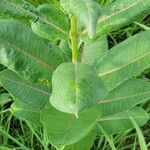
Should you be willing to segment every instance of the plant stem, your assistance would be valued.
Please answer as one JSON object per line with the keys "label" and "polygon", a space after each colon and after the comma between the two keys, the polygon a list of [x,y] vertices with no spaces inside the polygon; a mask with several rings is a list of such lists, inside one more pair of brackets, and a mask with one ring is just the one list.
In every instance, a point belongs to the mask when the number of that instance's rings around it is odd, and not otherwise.
{"label": "plant stem", "polygon": [[71,35],[71,40],[72,54],[72,62],[76,63],[78,59],[78,46],[77,41],[78,37],[77,33],[78,35],[77,30],[77,20],[75,16],[72,16],[71,19],[71,33],[70,37]]}

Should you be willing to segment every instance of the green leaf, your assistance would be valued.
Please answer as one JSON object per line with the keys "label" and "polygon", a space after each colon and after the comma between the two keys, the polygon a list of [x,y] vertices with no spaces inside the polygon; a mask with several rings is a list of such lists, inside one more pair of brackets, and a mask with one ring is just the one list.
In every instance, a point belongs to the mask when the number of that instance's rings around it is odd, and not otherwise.
{"label": "green leaf", "polygon": [[41,120],[46,130],[48,138],[51,144],[54,145],[60,146],[64,145],[71,145],[77,142],[81,139],[83,138],[90,133],[90,132],[95,126],[97,122],[100,118],[100,114],[101,114],[100,110],[95,107],[96,108],[85,109],[82,111],[78,119],[73,115],[61,112],[56,109],[49,104],[43,109],[43,111],[41,114]]}
{"label": "green leaf", "polygon": [[22,101],[15,99],[15,101],[11,106],[11,113],[19,118],[27,121],[33,124],[42,125],[40,119],[40,117],[41,109],[37,108],[33,106],[31,106],[27,104],[22,102]]}
{"label": "green leaf", "polygon": [[72,145],[66,146],[64,150],[90,150],[93,144],[95,139],[96,139],[96,134],[95,130],[91,132],[85,137],[76,143]]}
{"label": "green leaf", "polygon": [[47,103],[49,99],[50,95],[50,91],[44,86],[37,84],[33,84],[27,81],[20,77],[16,74],[13,72],[9,70],[5,70],[1,72],[0,73],[0,83],[14,96],[20,100],[24,103],[34,108],[35,107],[39,108],[43,108]]}
{"label": "green leaf", "polygon": [[[99,123],[103,128],[109,135],[114,134],[116,134],[130,129],[134,128],[134,127],[131,121],[130,120],[131,117],[135,119],[134,120],[138,123],[137,124],[140,126],[144,124],[149,120],[149,116],[146,111],[141,108],[135,107],[130,110],[121,112],[117,114],[110,116],[105,117],[100,119],[99,122]],[[98,132],[101,134],[103,134],[100,131]]]}
{"label": "green leaf", "polygon": [[37,11],[41,18],[42,18],[47,21],[43,22],[44,21],[40,19],[36,20],[38,21],[32,22],[32,26],[31,26],[34,32],[38,35],[42,37],[52,41],[52,40],[63,39],[67,39],[69,36],[69,22],[67,18],[63,12],[57,8],[50,4],[42,4],[44,5],[40,5],[37,9]]}
{"label": "green leaf", "polygon": [[66,40],[61,40],[59,44],[59,47],[64,54],[66,58],[65,60],[68,62],[71,62],[72,60],[72,53],[71,49],[69,45],[70,43]]}
{"label": "green leaf", "polygon": [[63,62],[64,62],[63,54],[57,46],[52,46],[48,44],[48,42],[39,37],[31,31],[30,27],[29,27],[17,21],[13,20],[1,20],[0,23],[0,63],[12,70],[20,75],[23,75],[29,78],[36,80],[51,80],[51,76],[56,67]]}
{"label": "green leaf", "polygon": [[95,64],[95,60],[99,59],[103,54],[104,52],[108,50],[107,36],[106,38],[106,36],[103,36],[99,37],[97,39],[93,39],[85,42],[85,43],[82,55],[82,63],[88,64],[89,66],[93,66]]}
{"label": "green leaf", "polygon": [[38,17],[35,14],[35,9],[34,5],[33,5],[30,3],[26,1],[22,0],[0,0],[0,13],[3,13],[8,14],[13,17],[19,19],[35,19]]}
{"label": "green leaf", "polygon": [[61,0],[61,3],[65,10],[71,13],[76,16],[82,26],[86,27],[89,35],[91,38],[95,35],[96,31],[97,20],[98,20],[100,13],[100,8],[99,4],[92,0]]}
{"label": "green leaf", "polygon": [[106,116],[115,114],[116,113],[120,113],[118,112],[124,111],[136,105],[146,101],[149,100],[150,96],[150,84],[147,80],[141,79],[130,79],[119,86],[113,90],[109,92],[108,96],[104,100],[99,103],[99,106],[102,111],[102,116]]}
{"label": "green leaf", "polygon": [[82,110],[87,107],[91,107],[98,103],[99,101],[105,97],[107,93],[102,81],[99,78],[87,65],[79,63],[66,63],[62,64],[57,68],[53,74],[52,79],[53,90],[50,99],[50,103],[57,109],[63,112],[65,112],[73,114],[77,117],[78,117],[78,113]]}
{"label": "green leaf", "polygon": [[[99,18],[97,26],[97,35],[109,34],[110,32],[118,30],[123,27],[137,20],[138,19],[142,18],[149,14],[150,14],[150,1],[148,0],[115,0],[114,2],[101,8],[101,15]],[[86,31],[82,32],[85,33],[86,33]]]}
{"label": "green leaf", "polygon": [[2,106],[8,102],[11,101],[10,95],[7,93],[0,93],[0,106]]}
{"label": "green leaf", "polygon": [[99,76],[104,82],[109,91],[113,89],[126,80],[141,73],[143,71],[149,67],[150,67],[150,46],[149,42],[150,38],[150,31],[146,31],[138,34],[113,47],[110,51],[106,52],[98,61],[97,59],[97,65],[96,70]]}
{"label": "green leaf", "polygon": [[[64,38],[64,37],[69,36],[69,34],[66,29],[67,26],[68,28],[68,23],[65,16],[62,12],[53,6],[49,4],[45,4],[38,7],[37,10],[35,9],[33,5],[23,0],[0,0],[0,13],[4,13],[8,14],[13,17],[19,19],[26,19],[31,20],[36,22],[32,24],[32,27],[35,26],[34,29],[39,36],[40,33],[42,37],[43,33],[41,32],[44,32],[44,37],[45,37],[46,32],[50,32],[51,34],[48,39],[50,38],[51,40],[54,36],[55,37],[54,40],[56,39],[59,34],[59,37],[57,38],[60,38],[60,36]],[[48,29],[45,33],[45,30],[45,29],[47,30]],[[49,30],[53,30],[51,32]],[[36,23],[37,21],[37,25]],[[40,25],[40,29],[39,27]],[[48,36],[47,34],[46,36]],[[51,35],[51,39],[50,37]],[[41,12],[38,12],[39,11]],[[60,20],[61,19],[63,20]],[[64,28],[61,28],[62,27]]]}

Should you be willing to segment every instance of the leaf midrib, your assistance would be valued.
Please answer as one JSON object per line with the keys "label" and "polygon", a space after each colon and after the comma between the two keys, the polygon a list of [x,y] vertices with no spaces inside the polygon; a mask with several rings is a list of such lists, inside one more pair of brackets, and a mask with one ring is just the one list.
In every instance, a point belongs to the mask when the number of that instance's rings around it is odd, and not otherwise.
{"label": "leaf midrib", "polygon": [[128,7],[125,7],[122,9],[110,15],[105,17],[104,15],[104,17],[99,19],[98,23],[101,23],[110,18],[115,16],[116,15],[129,9],[133,7],[139,3],[144,1],[143,0],[139,0],[139,1],[133,3],[129,5],[126,6]]}
{"label": "leaf midrib", "polygon": [[4,1],[10,5],[11,7],[11,5],[23,11],[29,14],[34,17],[39,19],[43,22],[51,26],[60,32],[61,32],[68,37],[70,37],[69,33],[61,28],[57,26],[51,22],[41,17],[36,14],[32,13],[33,12],[28,11],[22,7],[18,5],[16,5],[13,3],[9,2],[5,0],[2,1]]}
{"label": "leaf midrib", "polygon": [[[144,1],[142,0],[138,0],[140,1],[135,2],[130,5],[129,5],[126,7],[125,7],[122,9],[114,13],[112,13],[112,14],[102,18],[99,18],[98,23],[99,24],[100,24],[110,18],[116,16],[114,15],[118,15],[118,14],[123,12],[133,7],[139,3]],[[85,30],[78,34],[81,36],[87,32],[86,28]]]}
{"label": "leaf midrib", "polygon": [[41,110],[37,108],[33,107],[35,108],[32,107],[32,111],[31,109],[28,109],[20,108],[12,106],[11,109],[11,111],[22,111],[20,112],[24,111],[31,112],[39,114]]}
{"label": "leaf midrib", "polygon": [[38,58],[34,56],[29,53],[26,52],[26,50],[24,50],[19,47],[18,47],[9,41],[5,39],[0,38],[0,41],[4,42],[13,47],[15,48],[12,50],[17,51],[18,51],[22,53],[22,54],[31,58],[36,61],[36,62],[40,64],[46,68],[50,71],[50,70],[53,71],[54,70],[53,66],[49,66],[51,65],[44,62]]}
{"label": "leaf midrib", "polygon": [[[126,117],[116,117],[112,118],[114,117],[110,118],[104,118],[99,120],[100,122],[114,120],[129,120],[130,118],[130,116]],[[147,119],[147,117],[142,116],[138,117],[140,116],[134,116],[135,119]]]}
{"label": "leaf midrib", "polygon": [[[78,110],[77,110],[77,101],[78,101],[78,96],[77,96],[77,81],[78,79],[77,79],[78,74],[77,74],[77,63],[75,62],[73,64],[74,65],[74,74],[75,74],[75,77],[74,77],[74,85],[75,85],[74,90],[75,91],[75,105],[76,105],[76,113],[78,113]],[[77,115],[77,114],[76,114]]]}
{"label": "leaf midrib", "polygon": [[149,94],[150,92],[150,91],[148,91],[138,94],[133,95],[125,97],[121,97],[112,99],[104,100],[100,102],[99,103],[99,104],[103,104],[112,102],[124,99],[124,100],[127,99],[141,96],[147,94]]}
{"label": "leaf midrib", "polygon": [[147,53],[137,58],[132,61],[131,61],[128,63],[119,67],[109,71],[103,72],[105,73],[99,73],[98,76],[101,77],[111,74],[123,68],[125,68],[125,67],[135,63],[137,61],[138,61],[147,56],[150,55],[150,52]]}
{"label": "leaf midrib", "polygon": [[[0,77],[1,77],[6,80],[10,82],[12,82],[16,84],[21,85],[28,88],[33,89],[31,90],[36,91],[44,94],[50,96],[51,94],[45,91],[34,87],[23,83],[19,82],[15,80],[9,79],[1,75],[1,74],[0,72]],[[2,82],[1,84],[3,84]],[[4,85],[4,87],[5,87],[5,86]]]}

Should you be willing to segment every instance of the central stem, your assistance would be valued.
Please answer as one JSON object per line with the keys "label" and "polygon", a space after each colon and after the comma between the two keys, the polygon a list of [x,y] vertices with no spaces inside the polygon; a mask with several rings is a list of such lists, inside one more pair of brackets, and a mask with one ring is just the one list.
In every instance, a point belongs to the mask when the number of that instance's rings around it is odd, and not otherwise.
{"label": "central stem", "polygon": [[77,20],[75,16],[72,16],[71,19],[71,33],[70,37],[71,35],[71,40],[72,54],[72,62],[75,62],[73,63],[77,62],[78,58],[78,40],[77,25]]}

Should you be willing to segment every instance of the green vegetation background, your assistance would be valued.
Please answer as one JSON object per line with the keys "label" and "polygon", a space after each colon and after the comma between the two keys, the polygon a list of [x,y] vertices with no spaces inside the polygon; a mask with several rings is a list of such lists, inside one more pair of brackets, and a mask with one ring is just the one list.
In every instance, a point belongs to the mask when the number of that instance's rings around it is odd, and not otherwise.
{"label": "green vegetation background", "polygon": [[[28,147],[31,147],[32,150],[43,150],[43,148],[39,141],[38,137],[42,137],[42,129],[40,130],[39,131],[38,135],[35,135],[31,128],[23,121],[22,121],[15,117],[11,115],[9,111],[5,111],[3,110],[7,110],[11,104],[11,101],[4,105],[5,106],[0,106],[0,129],[1,129],[1,126],[5,132],[1,132],[1,130],[0,131],[0,150],[7,150],[4,146],[11,150],[14,146],[16,149],[20,149],[20,145],[24,145]],[[114,32],[108,36],[108,40],[110,48],[119,43],[130,36],[135,34],[146,29],[150,26],[150,15],[146,16],[141,20],[137,23],[133,23],[123,28],[118,31]],[[136,150],[140,149],[139,146],[135,129],[116,135],[112,137],[114,141],[115,145],[118,150]],[[104,137],[99,138],[101,139],[97,138],[93,144],[93,146],[92,150],[110,150],[110,147],[108,143]],[[145,140],[148,145],[148,146],[150,150],[150,121],[141,128],[141,129],[145,138]],[[138,76],[138,78],[146,78],[150,81],[150,69],[148,69]],[[150,115],[150,101],[147,102],[141,105]],[[47,2],[47,0],[28,0],[31,2],[35,5],[41,4]],[[109,3],[116,0],[98,0],[100,4]],[[0,84],[0,93],[7,93],[4,88],[3,89]],[[60,4],[53,0],[50,1],[55,5],[59,5]],[[5,18],[7,17],[2,14],[0,14],[0,18]],[[0,67],[0,71],[4,69],[4,68],[1,64]],[[50,150],[54,150],[54,148],[50,146]]]}

